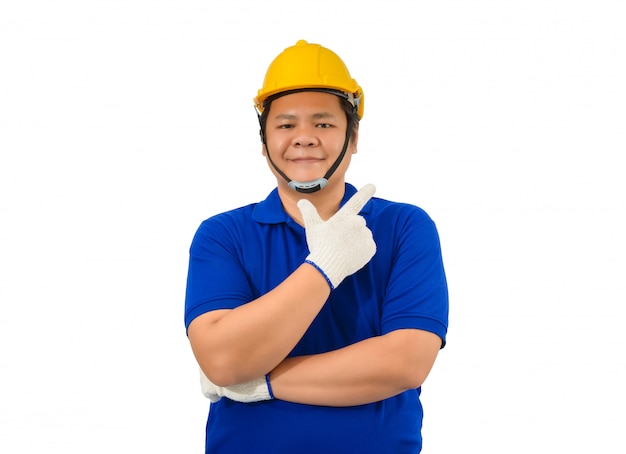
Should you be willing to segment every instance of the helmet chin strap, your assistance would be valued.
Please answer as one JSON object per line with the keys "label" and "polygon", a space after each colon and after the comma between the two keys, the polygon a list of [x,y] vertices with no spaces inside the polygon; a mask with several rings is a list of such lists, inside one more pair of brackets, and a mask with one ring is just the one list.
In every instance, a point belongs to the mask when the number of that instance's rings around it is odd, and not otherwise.
{"label": "helmet chin strap", "polygon": [[268,160],[277,173],[288,183],[288,186],[298,192],[307,194],[317,192],[326,186],[330,177],[332,176],[339,166],[345,156],[349,143],[353,127],[353,122],[349,120],[346,135],[346,136],[342,150],[336,160],[323,177],[311,181],[303,182],[292,180],[273,162],[267,145],[262,127],[260,131],[261,140],[265,147]]}

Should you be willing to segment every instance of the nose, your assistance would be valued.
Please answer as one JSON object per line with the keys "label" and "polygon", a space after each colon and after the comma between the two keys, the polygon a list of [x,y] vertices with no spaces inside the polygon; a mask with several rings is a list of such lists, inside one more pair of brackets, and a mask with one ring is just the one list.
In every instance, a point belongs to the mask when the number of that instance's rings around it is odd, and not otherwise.
{"label": "nose", "polygon": [[293,139],[293,146],[298,147],[304,147],[304,148],[316,146],[319,144],[319,140],[315,132],[315,128],[302,126],[298,128],[296,133]]}

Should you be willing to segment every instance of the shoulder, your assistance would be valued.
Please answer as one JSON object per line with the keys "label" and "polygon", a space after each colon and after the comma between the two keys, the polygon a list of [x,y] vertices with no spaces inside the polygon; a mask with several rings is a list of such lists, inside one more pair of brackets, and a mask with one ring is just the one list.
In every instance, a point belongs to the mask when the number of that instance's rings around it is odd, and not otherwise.
{"label": "shoulder", "polygon": [[209,228],[214,228],[222,226],[229,226],[241,224],[244,224],[252,218],[252,214],[257,203],[253,203],[248,205],[237,208],[213,215],[203,221],[200,227]]}
{"label": "shoulder", "polygon": [[406,224],[412,224],[423,223],[432,224],[433,221],[427,212],[419,206],[409,203],[392,201],[376,197],[371,199],[370,206],[370,210],[366,217],[373,222],[387,224],[392,224],[397,227],[401,227]]}
{"label": "shoulder", "polygon": [[252,213],[256,204],[252,204],[241,207],[214,215],[202,221],[193,238],[192,245],[192,249],[216,243],[237,243],[240,237],[255,224],[252,222]]}
{"label": "shoulder", "polygon": [[374,236],[378,246],[382,249],[387,247],[393,250],[406,249],[421,250],[439,247],[439,234],[435,223],[428,213],[419,206],[403,202],[396,202],[378,198],[372,198],[369,213],[363,213],[367,223]]}

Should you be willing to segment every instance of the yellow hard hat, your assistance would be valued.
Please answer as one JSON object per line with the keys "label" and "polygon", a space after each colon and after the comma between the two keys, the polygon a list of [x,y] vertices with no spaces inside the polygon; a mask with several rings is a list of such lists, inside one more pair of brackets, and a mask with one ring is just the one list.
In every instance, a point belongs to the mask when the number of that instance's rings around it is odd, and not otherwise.
{"label": "yellow hard hat", "polygon": [[356,107],[359,118],[363,116],[364,106],[362,89],[350,75],[346,66],[339,56],[332,51],[318,44],[312,44],[300,39],[294,46],[287,48],[273,60],[266,73],[263,85],[254,99],[254,103],[258,112],[262,113],[264,108],[263,104],[266,99],[272,96],[286,91],[308,89],[326,89],[339,91],[345,94],[348,100]]}

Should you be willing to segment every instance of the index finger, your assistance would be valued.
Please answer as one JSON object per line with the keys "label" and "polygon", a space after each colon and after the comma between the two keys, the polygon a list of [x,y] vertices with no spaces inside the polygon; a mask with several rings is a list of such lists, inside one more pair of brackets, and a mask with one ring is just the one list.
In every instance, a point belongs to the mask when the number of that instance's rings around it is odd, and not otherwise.
{"label": "index finger", "polygon": [[365,205],[371,198],[374,194],[376,190],[375,186],[372,184],[367,184],[349,199],[339,211],[344,213],[353,214],[358,214]]}

